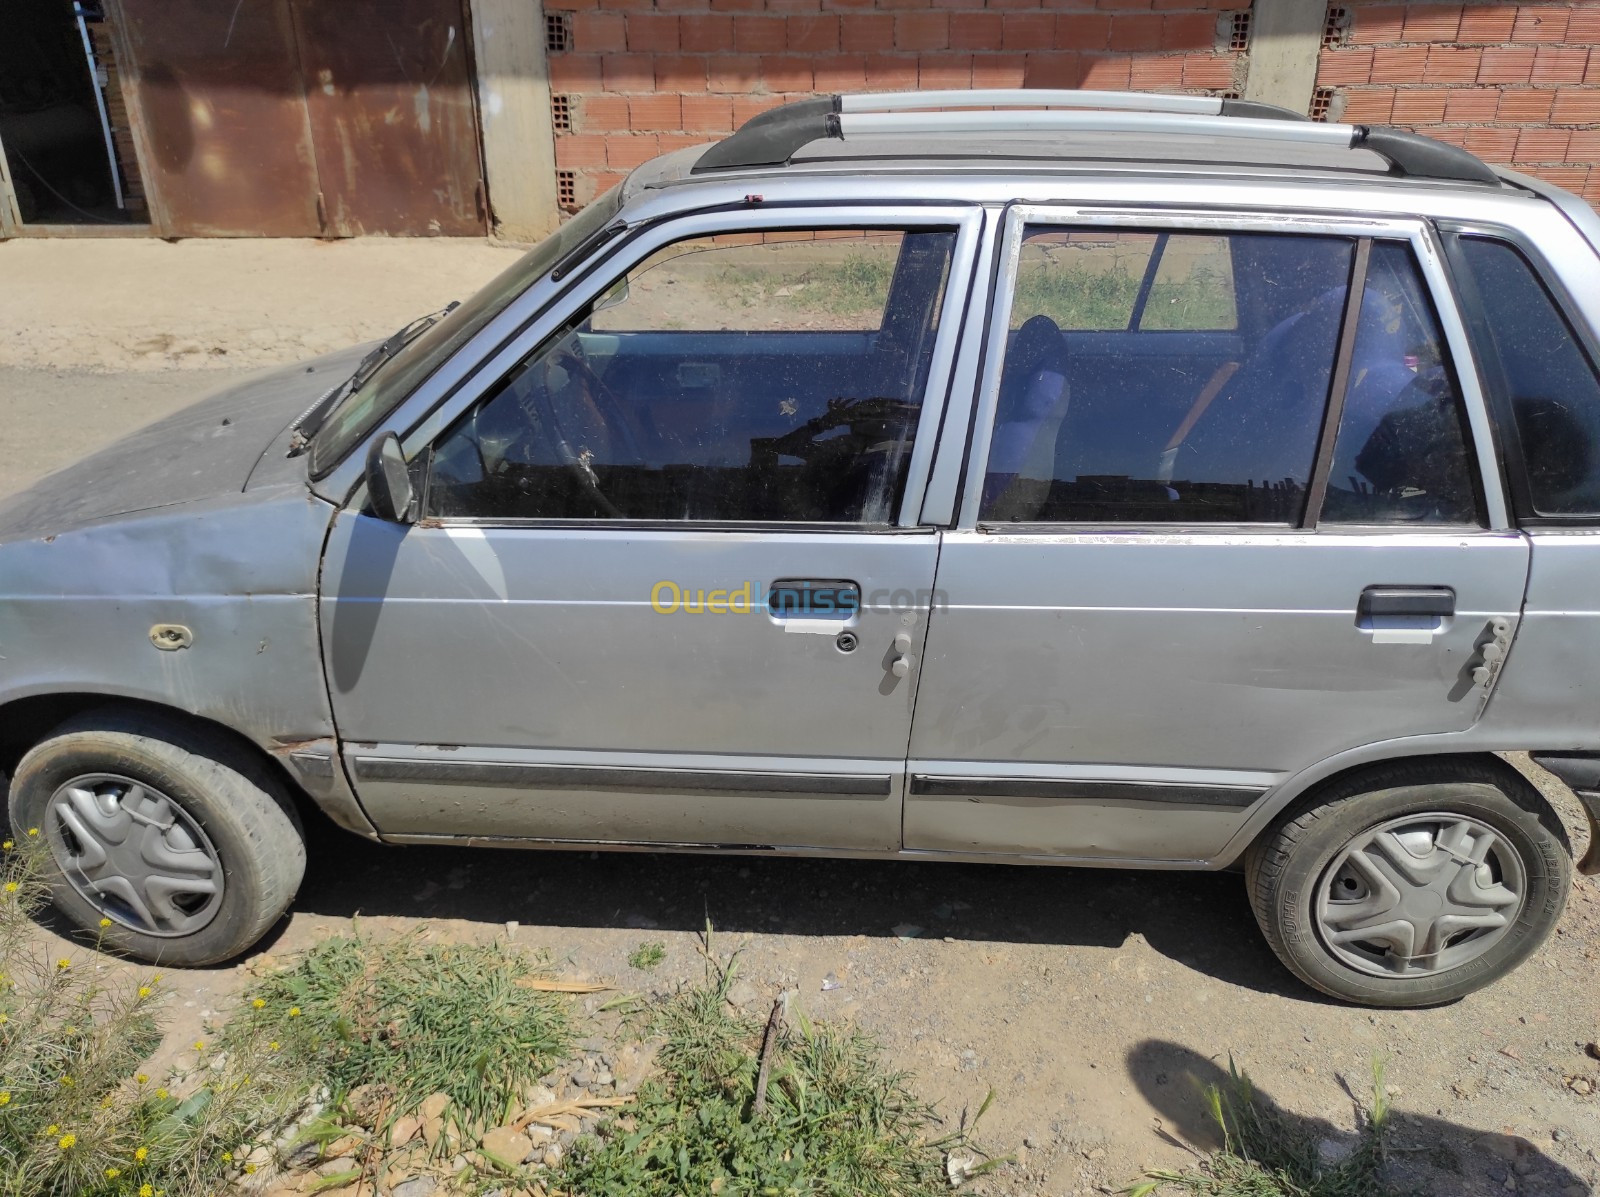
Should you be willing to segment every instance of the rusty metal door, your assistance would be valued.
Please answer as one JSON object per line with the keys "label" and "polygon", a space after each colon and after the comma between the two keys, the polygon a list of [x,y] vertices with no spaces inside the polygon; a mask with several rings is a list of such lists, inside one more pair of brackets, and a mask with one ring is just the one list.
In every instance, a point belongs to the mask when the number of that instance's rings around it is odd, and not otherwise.
{"label": "rusty metal door", "polygon": [[389,234],[484,234],[478,131],[460,0],[293,0],[313,143],[316,151],[328,231],[334,235]]}
{"label": "rusty metal door", "polygon": [[121,26],[133,59],[132,81],[136,99],[132,116],[154,225],[162,235],[320,236],[322,229],[317,210],[317,175],[289,0],[120,0]]}
{"label": "rusty metal door", "polygon": [[121,21],[133,61],[134,119],[154,224],[163,235],[309,236],[479,234],[486,232],[477,123],[461,0],[120,0]]}

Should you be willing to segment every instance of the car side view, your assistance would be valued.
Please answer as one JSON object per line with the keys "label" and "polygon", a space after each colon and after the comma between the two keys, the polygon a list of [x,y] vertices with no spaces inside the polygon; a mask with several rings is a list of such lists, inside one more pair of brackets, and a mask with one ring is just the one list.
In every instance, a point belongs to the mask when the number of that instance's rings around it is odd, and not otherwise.
{"label": "car side view", "polygon": [[1317,123],[1259,104],[1194,96],[1038,90],[832,96],[770,110],[723,141],[648,162],[473,297],[368,345],[261,376],[129,437],[0,504],[0,749],[13,827],[40,829],[60,910],[120,952],[181,965],[221,961],[248,949],[290,906],[305,866],[302,809],[382,842],[793,854],[1242,872],[1263,932],[1288,969],[1324,994],[1381,1007],[1435,1004],[1478,990],[1532,955],[1560,918],[1574,867],[1559,817],[1504,753],[1528,752],[1574,788],[1591,823],[1582,872],[1600,871],[1600,337],[1600,219],[1576,197],[1403,130]]}

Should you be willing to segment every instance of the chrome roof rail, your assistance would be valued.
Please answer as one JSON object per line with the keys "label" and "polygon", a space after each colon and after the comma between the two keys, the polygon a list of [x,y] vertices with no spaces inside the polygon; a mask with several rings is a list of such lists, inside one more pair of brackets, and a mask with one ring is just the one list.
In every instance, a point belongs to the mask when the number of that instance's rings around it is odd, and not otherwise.
{"label": "chrome roof rail", "polygon": [[1394,173],[1409,178],[1445,179],[1500,185],[1492,168],[1464,149],[1406,131],[1384,127],[1310,122],[1271,106],[1211,97],[1111,92],[1020,89],[836,95],[804,100],[774,108],[751,119],[730,137],[710,147],[697,161],[692,173],[787,165],[795,152],[813,141],[879,134],[925,135],[998,132],[1082,132],[1203,136],[1369,150],[1388,160]]}

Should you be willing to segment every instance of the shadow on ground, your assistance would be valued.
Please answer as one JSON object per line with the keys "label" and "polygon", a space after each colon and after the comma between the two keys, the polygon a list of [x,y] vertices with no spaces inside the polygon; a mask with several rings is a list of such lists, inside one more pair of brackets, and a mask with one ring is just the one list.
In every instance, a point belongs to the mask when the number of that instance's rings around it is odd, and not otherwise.
{"label": "shadow on ground", "polygon": [[[1566,1193],[1590,1195],[1592,1189],[1578,1176],[1520,1136],[1486,1132],[1439,1118],[1394,1110],[1387,1135],[1388,1158],[1383,1176],[1399,1192],[1449,1193],[1454,1197],[1500,1194],[1508,1191],[1564,1197]],[[1207,1152],[1221,1146],[1218,1128],[1208,1109],[1205,1094],[1212,1086],[1228,1092],[1228,1060],[1209,1058],[1179,1043],[1146,1039],[1130,1049],[1125,1063],[1130,1077],[1158,1116],[1163,1132],[1177,1143]],[[1335,1148],[1355,1142],[1351,1131],[1373,1100],[1371,1076],[1340,1076],[1339,1081],[1352,1101],[1349,1125],[1341,1128],[1323,1119],[1304,1117],[1287,1111],[1257,1086],[1257,1099],[1280,1113],[1292,1133]],[[1250,1072],[1250,1060],[1234,1061],[1243,1073]]]}
{"label": "shadow on ground", "polygon": [[709,917],[718,929],[738,933],[889,937],[900,923],[918,926],[924,935],[976,941],[1118,947],[1136,932],[1160,953],[1220,980],[1302,1002],[1323,1001],[1284,970],[1260,936],[1239,875],[943,863],[619,852],[606,853],[376,845],[316,821],[311,830],[308,871],[294,910],[328,917],[401,916],[549,926],[699,931]]}

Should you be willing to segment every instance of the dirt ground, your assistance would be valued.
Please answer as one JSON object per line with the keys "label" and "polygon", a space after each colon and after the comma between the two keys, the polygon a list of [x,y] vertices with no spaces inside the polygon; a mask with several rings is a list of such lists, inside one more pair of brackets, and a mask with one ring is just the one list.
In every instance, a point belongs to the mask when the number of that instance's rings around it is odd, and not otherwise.
{"label": "dirt ground", "polygon": [[[981,1192],[1056,1195],[1115,1191],[1147,1165],[1182,1166],[1190,1144],[1210,1144],[1197,1087],[1225,1074],[1231,1056],[1273,1100],[1336,1142],[1349,1133],[1374,1057],[1385,1057],[1397,1112],[1395,1178],[1434,1195],[1593,1194],[1600,1176],[1600,995],[1600,883],[1578,879],[1560,929],[1540,954],[1503,982],[1447,1008],[1374,1013],[1318,998],[1281,968],[1256,930],[1239,876],[984,866],[588,853],[528,853],[370,845],[313,820],[309,873],[291,914],[258,953],[285,954],[358,922],[375,934],[418,928],[437,938],[505,937],[550,952],[568,974],[605,980],[627,990],[665,991],[701,970],[694,937],[710,919],[721,950],[740,950],[741,999],[757,1009],[788,988],[811,1016],[854,1020],[874,1033],[952,1124],[997,1091],[978,1138],[1017,1163],[975,1185]],[[417,258],[397,276],[332,270],[320,295],[271,260],[270,243],[248,243],[264,257],[235,280],[270,279],[254,309],[231,311],[195,274],[158,242],[114,267],[91,265],[100,242],[72,245],[85,255],[53,285],[14,270],[21,243],[0,246],[0,486],[3,493],[232,377],[244,352],[256,366],[356,336],[375,335],[458,294],[511,259],[479,243],[427,243],[436,272],[422,287]],[[248,961],[231,968],[170,972],[168,1060],[224,1013],[247,978]],[[204,375],[187,371],[195,353],[142,357],[128,319],[95,295],[93,281],[116,271],[149,271],[117,286],[147,293],[147,326],[225,348]],[[1569,794],[1540,773],[1580,852],[1587,838]],[[666,962],[650,973],[629,968],[627,955],[645,939],[666,944]],[[299,330],[264,348],[250,334],[265,327]],[[147,972],[106,958],[95,964],[109,975]]]}

